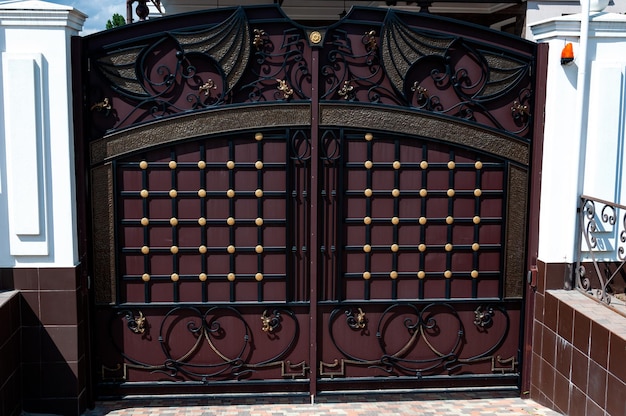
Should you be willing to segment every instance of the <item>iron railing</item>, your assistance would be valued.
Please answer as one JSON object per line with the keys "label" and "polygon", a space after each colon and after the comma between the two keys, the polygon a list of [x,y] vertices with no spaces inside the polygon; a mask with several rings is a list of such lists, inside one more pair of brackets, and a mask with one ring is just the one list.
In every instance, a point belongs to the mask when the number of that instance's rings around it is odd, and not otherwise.
{"label": "iron railing", "polygon": [[616,277],[625,272],[626,256],[626,206],[593,197],[582,195],[579,211],[579,237],[577,265],[575,272],[575,287],[609,305],[615,294]]}

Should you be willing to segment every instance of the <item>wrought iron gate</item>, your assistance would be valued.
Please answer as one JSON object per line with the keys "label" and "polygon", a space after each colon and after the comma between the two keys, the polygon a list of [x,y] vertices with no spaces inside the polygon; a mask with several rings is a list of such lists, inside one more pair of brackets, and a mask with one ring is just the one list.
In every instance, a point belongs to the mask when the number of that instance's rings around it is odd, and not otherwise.
{"label": "wrought iron gate", "polygon": [[515,385],[519,384],[529,178],[535,86],[535,44],[433,16],[359,7],[335,25],[322,30],[299,27],[273,7],[227,9],[163,19],[74,40],[84,122],[78,128],[89,161],[94,289],[96,377],[101,394],[183,392],[301,391],[313,394],[331,390]]}

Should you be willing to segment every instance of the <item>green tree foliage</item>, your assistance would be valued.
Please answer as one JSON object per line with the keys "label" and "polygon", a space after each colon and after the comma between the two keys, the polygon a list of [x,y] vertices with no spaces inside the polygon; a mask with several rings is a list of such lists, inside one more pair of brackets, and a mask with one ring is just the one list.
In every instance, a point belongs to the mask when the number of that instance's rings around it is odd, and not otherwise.
{"label": "green tree foliage", "polygon": [[125,25],[125,20],[123,16],[117,13],[113,14],[112,19],[109,19],[106,24],[106,29],[109,29]]}

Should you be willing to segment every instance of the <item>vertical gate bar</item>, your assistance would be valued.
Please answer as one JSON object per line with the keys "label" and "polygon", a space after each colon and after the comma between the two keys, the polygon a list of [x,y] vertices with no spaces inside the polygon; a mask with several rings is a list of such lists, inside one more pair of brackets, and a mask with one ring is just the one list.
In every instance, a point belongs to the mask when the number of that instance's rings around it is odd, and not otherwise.
{"label": "vertical gate bar", "polygon": [[[392,271],[396,271],[396,278],[392,278],[392,299],[397,300],[398,278],[398,251],[394,251],[392,254]],[[394,189],[400,190],[400,196],[402,193],[400,186],[400,170],[392,165],[394,169]],[[394,163],[400,159],[400,143],[398,138],[395,138],[394,143]],[[399,245],[398,235],[399,233],[397,223],[392,222],[393,228],[393,244]],[[393,217],[399,218],[399,196],[394,198]]]}
{"label": "vertical gate bar", "polygon": [[[332,210],[333,214],[333,226],[335,242],[335,249],[331,254],[336,260],[334,271],[335,283],[336,290],[334,300],[340,301],[344,300],[345,295],[344,288],[343,264],[345,241],[345,224],[344,220],[348,215],[345,203],[346,198],[345,193],[347,186],[345,180],[345,140],[346,134],[344,129],[340,129],[339,134],[339,159],[333,159],[332,165],[334,172],[335,193],[331,196],[334,206]],[[340,224],[337,223],[340,219]]]}
{"label": "vertical gate bar", "polygon": [[[445,283],[445,298],[449,299],[451,296],[452,275],[446,276]],[[448,190],[454,190],[454,183],[455,167],[451,168],[448,164],[448,175],[449,179],[448,186]],[[446,271],[452,272],[452,252],[454,249],[452,246],[452,250],[446,250]],[[452,244],[454,222],[447,224],[447,244]],[[454,199],[448,195],[448,216],[453,218],[454,210]],[[450,162],[455,163],[455,155],[454,151],[450,151],[449,160]],[[446,218],[446,223],[448,222]]]}
{"label": "vertical gate bar", "polygon": [[[143,234],[144,246],[150,247],[149,218],[149,206],[147,198],[142,198],[142,206],[143,218],[147,218],[148,222],[143,227]],[[144,274],[150,274],[150,258],[149,254],[144,254]],[[148,183],[148,177],[147,168],[142,170],[142,189],[147,189]],[[144,286],[144,290],[147,286],[147,282]],[[117,298],[119,300],[119,293]],[[146,296],[143,297],[146,298]]]}
{"label": "vertical gate bar", "polygon": [[[257,297],[259,302],[263,301],[263,254],[258,252],[255,247],[257,254],[257,273],[261,273],[261,279],[258,279],[258,293]],[[263,213],[263,198],[261,193],[260,197],[255,191],[255,195],[257,198],[257,218],[264,218]],[[257,168],[257,190],[261,190],[263,193],[263,170]],[[257,141],[257,161],[263,161],[263,141]],[[257,245],[263,248],[263,227],[257,227]]]}
{"label": "vertical gate bar", "polygon": [[[482,191],[482,169],[475,169],[475,189]],[[481,213],[481,197],[475,194],[475,203],[474,216],[480,217]],[[480,277],[479,260],[479,250],[473,250],[473,269],[478,271]],[[478,295],[478,277],[472,279],[472,297],[477,299]],[[480,238],[480,224],[474,224],[474,242],[479,244]],[[476,162],[480,161],[479,157]]]}
{"label": "vertical gate bar", "polygon": [[[371,261],[371,247],[369,251],[365,253],[365,272],[370,273],[368,278],[364,279],[364,300],[369,300],[370,298]],[[374,190],[372,188],[372,172],[371,168],[366,170],[366,188],[371,191],[371,195],[366,196],[366,216],[372,218],[372,199]],[[366,144],[367,148],[367,153],[366,160],[371,161],[373,152],[372,145],[373,138],[369,137]],[[374,220],[366,225],[365,236],[366,240],[366,244],[371,246],[371,225]]]}
{"label": "vertical gate bar", "polygon": [[[199,162],[205,162],[206,156],[206,152],[204,144],[200,144],[199,151],[198,165],[200,177],[200,189],[207,191],[206,190],[206,170],[202,167],[207,165]],[[204,224],[200,224],[201,242],[202,247],[206,247],[207,241],[206,221]],[[202,290],[202,302],[208,302],[208,279],[206,279],[201,282]],[[199,198],[200,204],[200,217],[206,219],[206,196],[202,196]],[[200,266],[201,273],[207,274],[207,257],[206,252],[201,252],[200,259],[201,257],[201,268]]]}
{"label": "vertical gate bar", "polygon": [[310,245],[309,256],[310,266],[309,270],[310,282],[310,320],[309,337],[310,349],[309,353],[310,369],[309,391],[312,403],[317,394],[318,364],[317,336],[319,315],[317,306],[318,300],[318,279],[326,277],[318,274],[319,268],[318,260],[320,253],[318,216],[319,204],[319,163],[320,159],[319,144],[319,93],[318,89],[319,83],[319,52],[318,48],[311,48],[312,84],[311,102],[311,170],[310,179],[311,183],[310,202]]}
{"label": "vertical gate bar", "polygon": [[[171,185],[170,189],[176,191],[177,189],[177,168],[172,168],[170,164]],[[178,218],[177,202],[177,198],[170,195],[171,199],[171,218]],[[179,281],[172,281],[173,285],[173,302],[179,302]],[[172,245],[178,248],[178,230],[176,226],[171,226],[172,240]],[[178,251],[172,253],[172,273],[178,273]],[[174,149],[170,153],[170,160],[176,162],[176,153]]]}
{"label": "vertical gate bar", "polygon": [[292,300],[304,300],[303,295],[300,291],[300,284],[296,258],[297,254],[295,250],[296,230],[293,226],[297,213],[296,215],[297,204],[294,193],[295,187],[295,180],[294,169],[295,159],[292,159],[290,142],[292,135],[291,129],[286,129],[284,133],[285,155],[285,197],[285,225],[284,229],[285,233],[285,271],[286,277],[285,298],[287,301]]}
{"label": "vertical gate bar", "polygon": [[[427,144],[423,144],[422,149],[422,160],[420,163],[420,168],[422,169],[421,182],[421,190],[427,190],[427,171],[428,149]],[[418,271],[423,271],[422,278],[419,278],[419,285],[418,289],[419,291],[418,298],[423,300],[425,296],[424,291],[426,275],[425,272],[425,252],[420,250],[419,259],[420,262]],[[425,196],[421,196],[420,207],[420,218],[427,218],[426,215],[427,201]],[[421,224],[420,229],[420,244],[425,244],[425,237],[426,229],[425,224]]]}
{"label": "vertical gate bar", "polygon": [[[228,138],[228,145],[229,161],[235,161],[234,137]],[[229,217],[235,218],[235,200],[234,196],[229,198]],[[230,302],[235,302],[235,278],[230,283],[229,291],[230,293],[229,298]],[[235,256],[232,252],[229,256],[229,263],[230,273],[235,274],[236,279],[235,264]],[[235,230],[233,226],[229,226],[229,245],[235,245]],[[229,189],[234,190],[234,169],[229,169],[228,173],[229,175]]]}

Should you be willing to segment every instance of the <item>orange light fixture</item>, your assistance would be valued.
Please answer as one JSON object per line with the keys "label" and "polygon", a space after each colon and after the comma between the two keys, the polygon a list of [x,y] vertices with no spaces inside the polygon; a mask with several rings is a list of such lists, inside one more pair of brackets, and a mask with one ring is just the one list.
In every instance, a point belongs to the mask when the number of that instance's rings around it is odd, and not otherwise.
{"label": "orange light fixture", "polygon": [[563,49],[561,53],[561,65],[565,65],[569,64],[574,61],[574,56],[573,47],[572,43],[567,43]]}

